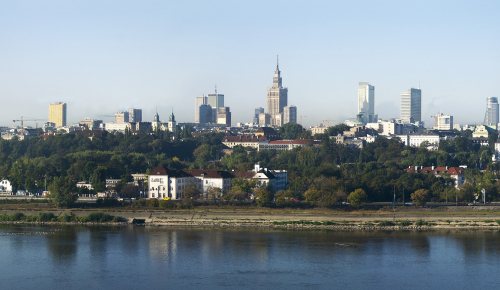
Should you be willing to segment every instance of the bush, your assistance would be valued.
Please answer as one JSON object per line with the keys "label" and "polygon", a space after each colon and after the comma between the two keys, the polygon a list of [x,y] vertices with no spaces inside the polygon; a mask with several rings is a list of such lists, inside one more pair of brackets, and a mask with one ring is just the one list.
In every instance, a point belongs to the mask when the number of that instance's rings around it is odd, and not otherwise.
{"label": "bush", "polygon": [[152,199],[147,199],[146,204],[147,207],[158,207],[159,205],[159,200],[154,198],[150,198]]}
{"label": "bush", "polygon": [[417,190],[411,194],[411,200],[418,206],[424,206],[428,200],[429,198],[429,191],[425,189],[419,189]]}
{"label": "bush", "polygon": [[27,217],[22,213],[15,213],[12,218],[13,221],[20,221],[25,219]]}
{"label": "bush", "polygon": [[348,195],[347,199],[351,206],[355,208],[359,208],[362,204],[363,203],[367,200],[367,196],[366,192],[362,189],[359,188],[355,190]]}
{"label": "bush", "polygon": [[108,222],[114,221],[113,220],[114,217],[108,214],[100,213],[91,213],[86,217],[87,222],[93,222],[97,223]]}
{"label": "bush", "polygon": [[48,222],[56,220],[56,216],[52,213],[40,213],[38,216],[38,221],[43,222]]}
{"label": "bush", "polygon": [[74,214],[72,213],[68,214],[66,213],[58,217],[58,221],[63,222],[72,222],[76,221],[76,218]]}

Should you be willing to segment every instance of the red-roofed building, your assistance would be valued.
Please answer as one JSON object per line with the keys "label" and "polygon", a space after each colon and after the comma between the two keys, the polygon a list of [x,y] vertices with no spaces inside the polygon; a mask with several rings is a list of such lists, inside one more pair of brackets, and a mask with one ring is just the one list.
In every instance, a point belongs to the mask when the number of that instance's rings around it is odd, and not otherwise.
{"label": "red-roofed building", "polygon": [[459,167],[437,166],[438,167],[433,166],[429,167],[417,166],[409,166],[406,170],[406,172],[411,173],[415,173],[432,174],[438,177],[443,177],[448,176],[455,180],[455,185],[457,188],[461,186],[465,183],[465,177],[464,175],[465,167]]}

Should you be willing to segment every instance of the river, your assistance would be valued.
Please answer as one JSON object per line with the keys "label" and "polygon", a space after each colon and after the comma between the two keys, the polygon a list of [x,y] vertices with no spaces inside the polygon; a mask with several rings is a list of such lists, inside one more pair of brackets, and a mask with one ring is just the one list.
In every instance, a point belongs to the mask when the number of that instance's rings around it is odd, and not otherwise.
{"label": "river", "polygon": [[455,289],[500,289],[500,232],[485,231],[391,232],[249,231],[208,229],[204,230],[137,227],[100,227],[0,225],[0,289],[246,289]]}

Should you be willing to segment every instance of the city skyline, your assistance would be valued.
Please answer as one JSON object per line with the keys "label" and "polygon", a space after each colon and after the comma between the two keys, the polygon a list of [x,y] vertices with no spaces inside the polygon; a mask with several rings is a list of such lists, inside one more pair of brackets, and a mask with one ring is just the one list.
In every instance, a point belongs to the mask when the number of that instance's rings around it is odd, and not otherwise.
{"label": "city skyline", "polygon": [[[144,2],[139,5],[132,1],[112,2],[61,3],[57,1],[6,2],[0,14],[2,44],[0,58],[0,95],[5,113],[0,118],[0,125],[11,125],[14,118],[46,118],[46,105],[59,100],[68,104],[68,124],[76,123],[83,118],[112,114],[130,107],[143,109],[143,119],[150,121],[157,109],[165,117],[173,107],[180,122],[192,121],[192,106],[185,103],[217,84],[222,88],[231,107],[234,123],[251,121],[254,109],[260,106],[269,86],[268,73],[276,54],[280,55],[282,67],[293,103],[300,109],[299,117],[307,127],[329,119],[339,123],[356,115],[356,85],[364,80],[378,87],[375,111],[381,119],[399,117],[399,92],[410,87],[421,87],[425,93],[422,103],[422,118],[429,126],[433,115],[443,110],[455,116],[455,123],[482,123],[484,118],[484,99],[500,95],[496,85],[499,75],[496,65],[500,60],[500,41],[497,37],[500,4],[489,0],[481,5],[472,3],[451,1],[408,3],[385,1],[374,3],[367,1],[313,1],[306,3],[295,1],[255,1],[247,3],[189,1],[181,3]],[[403,11],[411,11],[424,21],[406,22]],[[281,22],[278,35],[270,28]],[[211,16],[220,15],[215,22]],[[273,13],[281,9],[287,13]]]}

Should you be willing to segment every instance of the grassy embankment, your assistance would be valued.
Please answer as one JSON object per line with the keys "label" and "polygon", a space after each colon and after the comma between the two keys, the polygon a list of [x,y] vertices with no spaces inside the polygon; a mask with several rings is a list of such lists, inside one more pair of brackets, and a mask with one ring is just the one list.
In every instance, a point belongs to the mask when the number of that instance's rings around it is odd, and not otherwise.
{"label": "grassy embankment", "polygon": [[197,207],[190,209],[131,208],[126,207],[58,209],[48,205],[44,206],[23,204],[19,205],[0,205],[0,214],[12,216],[20,212],[26,217],[17,222],[45,222],[49,213],[51,222],[96,223],[101,222],[115,222],[114,217],[123,222],[135,218],[144,219],[148,225],[160,226],[181,227],[257,227],[262,228],[354,230],[390,229],[493,229],[500,229],[500,209],[493,207],[443,207],[431,209],[425,208],[406,208],[371,210],[294,209],[275,209],[251,207]]}

